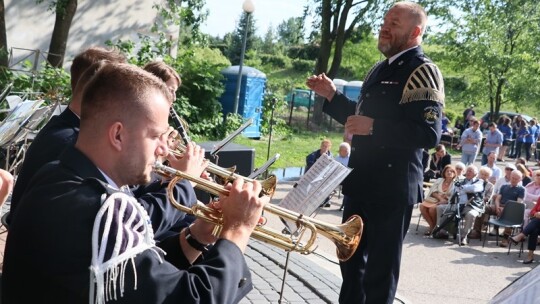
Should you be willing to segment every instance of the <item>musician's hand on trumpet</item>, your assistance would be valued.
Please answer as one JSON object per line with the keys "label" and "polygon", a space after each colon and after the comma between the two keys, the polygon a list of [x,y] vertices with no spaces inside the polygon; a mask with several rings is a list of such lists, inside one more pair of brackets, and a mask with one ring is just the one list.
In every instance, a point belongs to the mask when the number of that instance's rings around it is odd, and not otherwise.
{"label": "musician's hand on trumpet", "polygon": [[[192,142],[190,142],[186,147],[185,151],[181,155],[177,156],[170,153],[166,158],[169,162],[170,166],[176,169],[187,173],[193,176],[199,176],[202,178],[208,179],[209,177],[208,173],[205,171],[208,165],[209,161],[205,157],[205,150],[199,146]],[[197,183],[191,182],[194,187]]]}
{"label": "musician's hand on trumpet", "polygon": [[258,180],[251,183],[245,182],[242,178],[238,178],[231,184],[226,185],[225,188],[230,192],[228,196],[221,194],[219,201],[214,204],[216,208],[221,209],[223,217],[223,227],[219,238],[226,239],[234,243],[244,252],[247,246],[250,237],[253,231],[258,224],[260,220],[263,208],[269,201],[269,196],[259,197],[262,187]]}

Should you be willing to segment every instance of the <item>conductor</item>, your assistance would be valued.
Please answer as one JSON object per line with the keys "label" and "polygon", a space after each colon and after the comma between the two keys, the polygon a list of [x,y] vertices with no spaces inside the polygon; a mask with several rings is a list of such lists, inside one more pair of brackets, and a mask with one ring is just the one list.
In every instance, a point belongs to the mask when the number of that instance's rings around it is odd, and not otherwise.
{"label": "conductor", "polygon": [[349,165],[353,170],[343,183],[343,192],[345,196],[343,220],[356,213],[363,218],[365,226],[361,243],[352,258],[340,264],[343,280],[339,299],[339,303],[393,303],[399,278],[402,243],[410,222],[413,205],[422,200],[422,149],[434,147],[441,138],[441,115],[444,98],[444,88],[442,76],[437,66],[425,56],[420,46],[427,21],[426,13],[420,5],[405,0],[394,4],[386,14],[379,34],[378,47],[387,59],[376,64],[367,74],[358,103],[350,100],[340,92],[325,74],[315,75],[308,78],[307,85],[318,94],[326,98],[322,110],[344,125],[346,133],[353,134]]}

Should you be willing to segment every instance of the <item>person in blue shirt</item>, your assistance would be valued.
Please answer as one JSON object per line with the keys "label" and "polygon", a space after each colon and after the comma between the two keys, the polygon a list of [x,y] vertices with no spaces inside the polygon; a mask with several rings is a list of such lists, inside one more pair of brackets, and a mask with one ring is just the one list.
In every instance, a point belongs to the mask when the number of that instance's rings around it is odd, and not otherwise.
{"label": "person in blue shirt", "polygon": [[532,140],[530,137],[530,129],[526,121],[522,119],[519,123],[519,128],[517,129],[516,144],[516,153],[515,157],[516,159],[521,157],[522,152],[524,146],[525,148],[526,160],[528,161],[530,157],[530,144]]}
{"label": "person in blue shirt", "polygon": [[471,127],[465,130],[462,135],[460,143],[458,145],[458,149],[461,148],[462,150],[461,162],[467,165],[473,164],[476,158],[482,138],[482,133],[479,129],[480,122],[476,118],[472,118],[470,123]]}
{"label": "person in blue shirt", "polygon": [[538,137],[540,133],[540,129],[537,123],[536,119],[533,118],[529,123],[530,125],[530,130],[532,139],[531,140],[531,148],[533,159],[534,162],[538,161],[537,148],[536,150],[537,145]]}
{"label": "person in blue shirt", "polygon": [[493,122],[488,124],[488,129],[485,133],[485,140],[482,151],[482,159],[481,164],[483,165],[487,164],[488,159],[488,155],[493,152],[497,155],[501,146],[502,148],[503,140],[503,134],[497,129],[497,125]]}
{"label": "person in blue shirt", "polygon": [[343,165],[346,166],[348,166],[349,159],[350,155],[351,147],[350,149],[350,144],[346,142],[342,142],[339,147],[338,155],[334,158]]}
{"label": "person in blue shirt", "polygon": [[512,132],[511,120],[508,116],[504,115],[499,118],[497,125],[499,130],[503,135],[503,142],[502,146],[499,150],[499,153],[497,159],[499,161],[503,161],[505,155],[508,148],[512,142],[513,130]]}
{"label": "person in blue shirt", "polygon": [[306,156],[306,167],[305,172],[307,172],[313,165],[318,159],[321,155],[326,154],[331,157],[332,155],[330,151],[331,147],[331,141],[328,139],[324,139],[321,143],[320,149],[313,152]]}

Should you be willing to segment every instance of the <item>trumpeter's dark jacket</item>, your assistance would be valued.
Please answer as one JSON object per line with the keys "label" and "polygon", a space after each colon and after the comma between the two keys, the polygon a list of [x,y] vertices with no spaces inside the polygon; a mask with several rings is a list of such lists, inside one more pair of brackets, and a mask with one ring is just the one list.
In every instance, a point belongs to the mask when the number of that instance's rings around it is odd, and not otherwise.
{"label": "trumpeter's dark jacket", "polygon": [[[73,146],[77,139],[79,133],[80,121],[79,117],[67,107],[60,115],[54,116],[47,123],[36,136],[29,147],[17,178],[13,191],[11,203],[11,212],[16,209],[19,201],[23,195],[27,186],[34,175],[40,168],[49,162],[57,160],[62,151],[68,146]],[[10,222],[13,214],[13,212],[9,214],[8,222]]]}
{"label": "trumpeter's dark jacket", "polygon": [[[343,194],[370,202],[384,204],[394,204],[399,201],[414,204],[420,201],[422,197],[423,168],[422,163],[422,149],[434,147],[440,139],[441,131],[441,109],[444,98],[444,88],[439,70],[423,53],[419,46],[406,52],[389,65],[386,60],[378,64],[369,72],[363,85],[359,103],[359,113],[374,119],[372,135],[363,136],[353,135],[349,165],[353,170],[343,183]],[[330,102],[325,101],[323,110],[343,125],[349,116],[355,114],[357,104],[338,92]]]}
{"label": "trumpeter's dark jacket", "polygon": [[[106,192],[100,184],[92,181],[96,179],[106,183],[105,178],[86,156],[74,147],[68,147],[58,161],[47,164],[33,178],[31,188],[22,198],[16,215],[11,223],[5,250],[2,285],[2,303],[88,303],[90,280],[90,269],[92,253],[92,231],[94,220],[102,202],[102,195]],[[237,303],[252,287],[250,273],[241,251],[234,243],[224,240],[218,241],[201,262],[190,267],[182,253],[177,235],[162,241],[172,263],[160,260],[154,251],[146,250],[135,257],[136,277],[131,267],[126,267],[124,295],[113,303]],[[189,201],[194,194],[192,187],[185,180],[180,187],[185,187],[185,191],[176,191],[177,199]],[[152,209],[148,214],[152,219]],[[136,283],[137,290],[132,289]]]}

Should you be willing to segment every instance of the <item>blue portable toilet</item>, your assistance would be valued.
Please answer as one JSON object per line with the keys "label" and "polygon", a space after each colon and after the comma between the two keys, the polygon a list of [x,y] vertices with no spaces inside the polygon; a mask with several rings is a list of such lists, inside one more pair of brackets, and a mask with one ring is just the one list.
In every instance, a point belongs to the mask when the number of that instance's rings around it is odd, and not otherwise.
{"label": "blue portable toilet", "polygon": [[345,95],[350,99],[354,101],[358,101],[359,98],[361,93],[361,90],[363,82],[358,80],[356,81],[351,81],[344,85],[343,90],[344,95]]}
{"label": "blue portable toilet", "polygon": [[[249,138],[260,138],[260,132],[262,109],[262,104],[265,90],[266,76],[263,72],[251,67],[243,66],[241,84],[238,105],[238,113],[246,120],[252,117],[253,123],[243,131],[243,135]],[[234,102],[238,78],[239,66],[231,66],[221,71],[225,78],[225,91],[222,95],[219,100],[222,105],[224,116],[234,111]]]}
{"label": "blue portable toilet", "polygon": [[342,79],[336,78],[332,80],[334,81],[333,82],[336,87],[337,90],[341,92],[344,92],[344,87],[347,83],[347,81]]}

